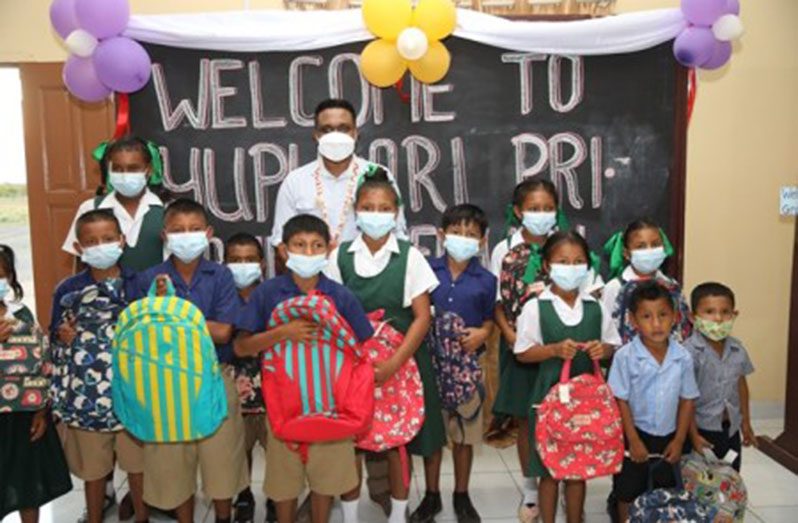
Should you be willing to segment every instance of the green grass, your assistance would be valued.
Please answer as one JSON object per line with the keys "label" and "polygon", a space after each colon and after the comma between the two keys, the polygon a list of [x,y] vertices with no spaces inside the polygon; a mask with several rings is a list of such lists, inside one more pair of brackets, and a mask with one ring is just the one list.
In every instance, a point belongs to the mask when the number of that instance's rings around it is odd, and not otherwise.
{"label": "green grass", "polygon": [[0,198],[27,197],[27,186],[22,184],[9,184],[0,184]]}
{"label": "green grass", "polygon": [[4,184],[0,184],[0,223],[5,224],[21,224],[28,222],[28,212],[27,189],[25,185]]}

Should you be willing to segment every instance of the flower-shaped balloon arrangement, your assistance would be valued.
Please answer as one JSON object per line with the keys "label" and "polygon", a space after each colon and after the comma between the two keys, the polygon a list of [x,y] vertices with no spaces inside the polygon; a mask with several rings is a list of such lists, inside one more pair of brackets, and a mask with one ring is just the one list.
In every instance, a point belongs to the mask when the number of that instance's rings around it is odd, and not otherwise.
{"label": "flower-shaped balloon arrangement", "polygon": [[130,15],[129,0],[54,0],[50,7],[50,18],[54,29],[63,39],[70,53],[63,70],[63,79],[68,91],[81,100],[88,102],[98,102],[108,97],[112,92],[127,93],[138,91],[146,85],[151,76],[151,61],[147,52],[137,41],[119,35],[127,28]]}
{"label": "flower-shaped balloon arrangement", "polygon": [[396,84],[408,69],[417,80],[424,83],[433,83],[442,79],[448,71],[450,64],[450,54],[440,41],[455,30],[456,10],[451,0],[421,0],[413,7],[410,0],[365,0],[362,9],[364,22],[369,31],[380,38],[369,43],[361,53],[361,69],[365,78],[375,86],[386,87]]}
{"label": "flower-shaped balloon arrangement", "polygon": [[739,17],[740,7],[739,0],[682,0],[681,9],[689,25],[677,37],[674,43],[674,53],[677,60],[687,67],[696,67],[709,70],[720,68],[728,62],[732,53],[732,46],[731,42],[740,38],[744,31],[743,25]]}

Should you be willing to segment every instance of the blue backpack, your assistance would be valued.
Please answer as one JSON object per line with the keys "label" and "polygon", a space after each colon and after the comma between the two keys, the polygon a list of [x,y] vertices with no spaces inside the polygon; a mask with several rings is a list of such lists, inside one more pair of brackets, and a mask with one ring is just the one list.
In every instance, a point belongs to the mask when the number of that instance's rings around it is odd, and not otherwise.
{"label": "blue backpack", "polygon": [[166,297],[155,296],[156,283],[152,284],[147,297],[131,303],[120,315],[114,340],[113,381],[113,397],[114,411],[127,430],[137,438],[146,442],[183,442],[201,439],[213,434],[227,417],[228,411],[224,385],[214,344],[211,338],[202,312],[189,301],[175,296],[174,286],[169,281]]}
{"label": "blue backpack", "polygon": [[[637,498],[629,510],[629,523],[669,523],[676,522],[709,523],[713,522],[712,511],[700,503],[695,496],[684,488],[680,470],[678,465],[671,465],[664,461],[660,460],[649,464],[648,491]],[[654,489],[653,480],[653,471],[660,464],[665,464],[672,468],[676,485],[675,488],[660,488]]]}

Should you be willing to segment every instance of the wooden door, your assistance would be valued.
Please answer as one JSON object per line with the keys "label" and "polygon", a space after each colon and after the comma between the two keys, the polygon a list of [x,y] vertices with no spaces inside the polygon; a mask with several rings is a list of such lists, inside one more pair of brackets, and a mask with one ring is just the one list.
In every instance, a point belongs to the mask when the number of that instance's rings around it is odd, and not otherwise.
{"label": "wooden door", "polygon": [[91,157],[91,152],[98,143],[112,135],[114,115],[112,103],[86,104],[69,95],[62,81],[62,63],[20,63],[23,100],[23,110],[34,283],[37,307],[37,317],[42,326],[48,326],[52,294],[58,282],[73,272],[73,257],[60,249],[79,204],[93,195],[100,180],[99,168]]}

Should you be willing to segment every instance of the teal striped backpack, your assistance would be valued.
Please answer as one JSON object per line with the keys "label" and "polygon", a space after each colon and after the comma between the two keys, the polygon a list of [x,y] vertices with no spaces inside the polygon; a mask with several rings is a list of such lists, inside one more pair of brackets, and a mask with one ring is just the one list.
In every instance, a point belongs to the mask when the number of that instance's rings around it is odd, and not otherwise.
{"label": "teal striped backpack", "polygon": [[217,355],[202,312],[189,301],[176,296],[172,283],[168,282],[166,296],[158,297],[155,293],[157,283],[153,282],[147,297],[131,303],[119,316],[113,346],[113,373],[112,392],[114,412],[126,429],[137,438],[146,442],[184,442],[198,440],[212,435],[219,427],[228,414],[225,391]]}

